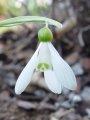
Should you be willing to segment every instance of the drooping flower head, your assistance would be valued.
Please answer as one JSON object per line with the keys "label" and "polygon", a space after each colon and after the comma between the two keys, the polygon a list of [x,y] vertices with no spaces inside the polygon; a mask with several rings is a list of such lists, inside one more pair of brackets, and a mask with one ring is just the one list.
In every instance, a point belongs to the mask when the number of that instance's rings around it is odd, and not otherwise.
{"label": "drooping flower head", "polygon": [[15,93],[17,94],[21,94],[26,88],[29,84],[32,78],[32,73],[33,75],[34,70],[37,70],[45,73],[44,74],[45,81],[49,89],[53,92],[59,94],[61,93],[63,88],[67,88],[71,90],[75,90],[77,86],[76,81],[75,75],[74,74],[72,70],[68,64],[63,60],[57,51],[54,47],[51,42],[53,40],[53,36],[51,31],[48,27],[44,27],[38,32],[38,36],[40,43],[37,49],[32,57],[21,73],[16,83],[15,89]]}

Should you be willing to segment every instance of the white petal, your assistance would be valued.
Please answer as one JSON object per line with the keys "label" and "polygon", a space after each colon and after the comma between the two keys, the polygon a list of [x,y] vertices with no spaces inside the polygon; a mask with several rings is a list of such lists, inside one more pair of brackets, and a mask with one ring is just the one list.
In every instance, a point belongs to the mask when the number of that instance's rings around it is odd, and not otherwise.
{"label": "white petal", "polygon": [[30,60],[21,73],[16,83],[15,88],[15,93],[17,94],[21,94],[25,89],[28,85],[30,83],[33,72],[36,66],[37,58],[38,52],[42,44],[40,44],[38,48]]}
{"label": "white petal", "polygon": [[55,75],[55,74],[52,70],[48,70],[44,72],[44,75],[46,83],[49,89],[53,92],[59,94],[61,93],[61,84],[59,84],[60,82],[59,83]]}
{"label": "white petal", "polygon": [[46,63],[45,62],[49,64],[51,63],[50,58],[51,58],[50,55],[50,50],[49,50],[47,42],[42,42],[42,46],[40,48],[38,56],[38,62],[42,63]]}
{"label": "white petal", "polygon": [[[48,69],[51,69],[52,68],[51,61],[51,57],[50,50],[49,50],[47,42],[42,42],[42,45],[39,50],[38,57],[37,66],[37,70],[40,70],[42,72]],[[48,67],[45,66],[46,64],[47,66]]]}
{"label": "white petal", "polygon": [[62,59],[56,50],[53,46],[52,43],[48,43],[49,48],[51,53],[52,60],[53,68],[58,79],[58,82],[59,80],[62,84],[62,86],[71,90],[75,90],[77,86],[76,79],[74,74],[72,70],[68,64]]}

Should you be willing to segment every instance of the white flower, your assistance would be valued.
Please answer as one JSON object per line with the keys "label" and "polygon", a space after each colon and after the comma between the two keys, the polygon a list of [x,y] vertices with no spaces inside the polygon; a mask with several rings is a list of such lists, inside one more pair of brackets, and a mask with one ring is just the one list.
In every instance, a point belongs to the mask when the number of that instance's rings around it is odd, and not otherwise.
{"label": "white flower", "polygon": [[32,75],[35,69],[38,70],[39,70],[44,73],[45,80],[48,87],[52,92],[59,94],[61,93],[63,88],[67,88],[71,90],[75,90],[77,86],[76,81],[75,75],[74,74],[70,67],[61,57],[53,46],[51,42],[40,42],[40,44],[36,51],[28,63],[25,67],[23,71],[21,73],[16,83],[15,89],[15,93],[17,94],[21,94],[23,92],[30,82],[32,78]]}
{"label": "white flower", "polygon": [[38,6],[43,7],[47,5],[51,5],[52,4],[52,0],[38,0],[36,1],[38,5]]}

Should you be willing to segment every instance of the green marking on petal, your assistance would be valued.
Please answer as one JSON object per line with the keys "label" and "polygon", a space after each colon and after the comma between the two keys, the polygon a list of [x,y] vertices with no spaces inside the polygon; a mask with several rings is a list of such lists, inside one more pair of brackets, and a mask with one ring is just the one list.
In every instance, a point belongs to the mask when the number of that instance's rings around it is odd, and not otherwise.
{"label": "green marking on petal", "polygon": [[42,69],[43,72],[44,70],[44,68],[40,68]]}
{"label": "green marking on petal", "polygon": [[49,65],[46,63],[44,63],[45,68],[48,69],[49,69]]}
{"label": "green marking on petal", "polygon": [[42,63],[38,64],[37,68],[40,69],[42,67]]}
{"label": "green marking on petal", "polygon": [[40,63],[37,65],[37,69],[43,72],[46,70],[50,68],[50,66],[46,63]]}

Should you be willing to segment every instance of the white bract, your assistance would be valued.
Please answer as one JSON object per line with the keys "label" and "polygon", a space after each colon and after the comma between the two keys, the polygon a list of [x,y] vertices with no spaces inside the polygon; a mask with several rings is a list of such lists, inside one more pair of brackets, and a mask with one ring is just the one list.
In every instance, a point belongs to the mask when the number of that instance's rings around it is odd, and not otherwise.
{"label": "white bract", "polygon": [[30,60],[21,73],[16,83],[15,89],[15,93],[17,94],[21,94],[26,88],[30,82],[32,78],[32,73],[33,75],[34,70],[38,70],[45,73],[44,74],[44,75],[46,83],[49,89],[53,92],[59,94],[61,93],[63,88],[67,88],[71,90],[75,90],[77,86],[76,81],[76,79],[74,74],[70,67],[61,57],[53,46],[51,42],[40,42],[40,44],[36,51]]}

